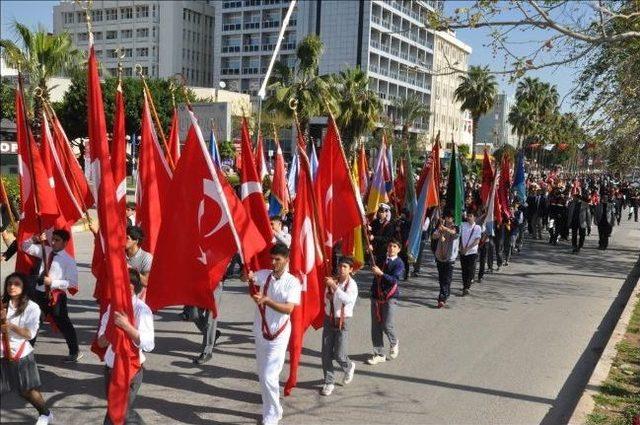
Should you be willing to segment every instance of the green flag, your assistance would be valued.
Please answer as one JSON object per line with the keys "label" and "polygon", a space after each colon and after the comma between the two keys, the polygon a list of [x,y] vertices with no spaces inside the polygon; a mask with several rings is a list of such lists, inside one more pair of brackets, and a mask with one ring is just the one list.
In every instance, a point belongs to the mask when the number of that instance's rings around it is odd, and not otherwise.
{"label": "green flag", "polygon": [[457,155],[454,142],[449,166],[445,206],[444,211],[452,214],[455,225],[460,225],[462,221],[462,213],[464,202],[464,188],[462,178],[462,171],[458,156]]}
{"label": "green flag", "polygon": [[412,166],[410,154],[408,149],[406,152],[406,166],[405,170],[406,176],[405,203],[405,208],[412,214],[413,214],[417,204],[416,189],[416,181],[414,171]]}

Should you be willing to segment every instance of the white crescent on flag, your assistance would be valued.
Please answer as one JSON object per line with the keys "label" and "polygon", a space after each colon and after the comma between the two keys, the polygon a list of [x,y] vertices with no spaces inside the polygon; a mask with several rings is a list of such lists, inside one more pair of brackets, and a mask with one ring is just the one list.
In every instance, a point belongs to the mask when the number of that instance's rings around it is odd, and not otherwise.
{"label": "white crescent on flag", "polygon": [[[214,182],[212,180],[204,179],[203,182],[203,194],[208,197],[219,205],[221,213],[221,216],[219,221],[212,230],[205,234],[203,237],[206,238],[212,235],[229,222],[228,217],[224,212],[224,208],[222,204],[222,200],[220,198]],[[204,207],[205,200],[203,199],[200,204],[198,214],[198,224],[200,232],[203,233],[203,230],[201,226],[201,220],[205,213],[205,205]]]}

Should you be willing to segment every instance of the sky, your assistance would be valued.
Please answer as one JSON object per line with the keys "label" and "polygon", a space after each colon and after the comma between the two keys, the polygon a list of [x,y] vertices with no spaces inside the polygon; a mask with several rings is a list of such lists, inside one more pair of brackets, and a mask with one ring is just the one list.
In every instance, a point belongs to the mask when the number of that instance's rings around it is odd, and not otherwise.
{"label": "sky", "polygon": [[[0,5],[1,27],[1,37],[13,39],[12,23],[16,20],[31,27],[35,27],[39,24],[52,31],[53,6],[59,1],[31,1],[1,0]],[[461,40],[472,47],[473,52],[470,58],[470,65],[488,65],[492,71],[499,71],[509,67],[509,62],[500,52],[495,58],[491,48],[487,47],[491,40],[488,29],[468,29],[464,30],[458,30],[456,36]],[[548,68],[531,72],[527,74],[551,83],[557,86],[561,101],[570,92],[577,74],[578,70],[570,66],[561,66],[556,69]],[[543,43],[551,34],[542,30],[529,30],[525,32],[517,31],[512,32],[511,41],[518,43],[510,46],[514,52],[524,54]],[[515,94],[515,84],[510,84],[508,76],[501,76],[497,76],[501,91],[511,95]],[[451,14],[456,8],[469,6],[469,2],[456,0],[447,0],[445,4],[445,14]],[[562,105],[562,110],[566,112],[571,110],[570,99],[567,98]],[[550,58],[552,52],[541,58]]]}

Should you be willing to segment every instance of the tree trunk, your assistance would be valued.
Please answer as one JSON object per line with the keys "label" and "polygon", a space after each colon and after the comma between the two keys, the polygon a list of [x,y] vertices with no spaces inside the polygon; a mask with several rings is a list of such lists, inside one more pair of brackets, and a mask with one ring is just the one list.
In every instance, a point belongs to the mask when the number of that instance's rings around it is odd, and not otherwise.
{"label": "tree trunk", "polygon": [[477,132],[477,128],[480,116],[476,114],[472,115],[472,126],[473,124],[472,133],[472,143],[471,152],[473,161],[475,161],[476,155]]}

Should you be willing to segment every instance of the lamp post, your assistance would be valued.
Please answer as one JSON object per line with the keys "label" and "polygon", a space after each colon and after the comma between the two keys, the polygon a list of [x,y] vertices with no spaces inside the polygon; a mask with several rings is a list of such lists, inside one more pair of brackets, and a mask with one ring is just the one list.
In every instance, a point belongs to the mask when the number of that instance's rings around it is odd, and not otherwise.
{"label": "lamp post", "polygon": [[223,80],[218,83],[218,87],[215,88],[215,98],[214,100],[216,104],[218,101],[218,93],[219,89],[224,89],[226,88],[226,84]]}

